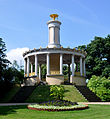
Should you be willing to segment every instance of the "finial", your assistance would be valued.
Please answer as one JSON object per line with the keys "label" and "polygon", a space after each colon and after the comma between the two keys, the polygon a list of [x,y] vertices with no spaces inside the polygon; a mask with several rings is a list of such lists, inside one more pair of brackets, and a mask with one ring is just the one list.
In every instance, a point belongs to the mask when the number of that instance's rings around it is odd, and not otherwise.
{"label": "finial", "polygon": [[51,14],[50,17],[53,18],[54,22],[56,17],[57,18],[58,18],[58,14]]}

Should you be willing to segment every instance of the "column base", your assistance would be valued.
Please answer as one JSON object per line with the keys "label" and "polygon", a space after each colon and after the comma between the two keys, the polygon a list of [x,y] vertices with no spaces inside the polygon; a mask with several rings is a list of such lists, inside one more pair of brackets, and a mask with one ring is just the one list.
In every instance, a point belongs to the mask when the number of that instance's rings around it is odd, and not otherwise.
{"label": "column base", "polygon": [[64,75],[47,75],[46,77],[46,81],[48,84],[49,85],[59,85],[64,84]]}
{"label": "column base", "polygon": [[71,74],[70,83],[71,83],[75,85],[84,86],[86,86],[86,81],[85,77],[81,76],[72,76]]}

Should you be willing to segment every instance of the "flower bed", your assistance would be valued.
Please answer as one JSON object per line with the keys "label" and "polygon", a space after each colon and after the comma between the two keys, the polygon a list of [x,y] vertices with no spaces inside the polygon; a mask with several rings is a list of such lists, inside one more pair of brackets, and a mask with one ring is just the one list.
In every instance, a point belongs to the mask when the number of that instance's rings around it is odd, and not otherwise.
{"label": "flower bed", "polygon": [[44,106],[69,106],[78,105],[78,103],[77,102],[73,102],[65,100],[55,100],[51,101],[48,101],[40,103],[39,104],[39,105]]}
{"label": "flower bed", "polygon": [[64,105],[66,106],[61,106],[47,105],[43,105],[46,103],[39,103],[41,104],[28,105],[28,109],[36,110],[43,111],[66,111],[77,110],[81,110],[89,108],[88,107],[88,105],[82,104],[77,104],[79,103],[75,104],[77,103],[74,104],[74,103],[71,105],[70,106],[70,102],[68,106]]}

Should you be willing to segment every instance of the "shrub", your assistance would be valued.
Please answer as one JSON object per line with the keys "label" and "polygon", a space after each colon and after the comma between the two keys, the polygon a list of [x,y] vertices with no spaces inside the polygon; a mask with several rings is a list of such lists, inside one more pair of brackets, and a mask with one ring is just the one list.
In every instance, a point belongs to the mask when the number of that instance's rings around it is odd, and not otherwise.
{"label": "shrub", "polygon": [[60,85],[61,86],[59,86],[53,85],[55,86],[51,86],[50,89],[50,96],[53,96],[55,98],[53,99],[59,100],[63,100],[64,94],[64,87]]}
{"label": "shrub", "polygon": [[110,76],[108,79],[104,77],[101,77],[93,75],[89,81],[87,85],[91,91],[95,93],[98,97],[101,97],[99,98],[103,101],[110,101]]}

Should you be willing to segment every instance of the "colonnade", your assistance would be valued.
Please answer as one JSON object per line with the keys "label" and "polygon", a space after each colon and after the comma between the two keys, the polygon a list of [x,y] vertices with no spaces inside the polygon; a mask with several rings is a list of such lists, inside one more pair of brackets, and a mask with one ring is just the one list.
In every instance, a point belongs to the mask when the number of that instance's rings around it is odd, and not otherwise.
{"label": "colonnade", "polygon": [[[31,75],[33,72],[33,65],[30,61],[29,55],[28,57],[24,59],[24,76],[25,76],[29,77],[30,69],[30,65],[31,67]],[[85,63],[85,59],[83,59],[80,55],[80,74],[82,77],[84,73],[84,76],[86,76]],[[47,63],[46,61],[47,65],[47,75],[50,75],[50,54],[49,53],[45,56],[47,56],[46,60],[47,58]],[[71,66],[72,72],[72,76],[75,76],[75,70],[74,66],[75,62],[75,57],[73,54],[71,58],[72,59]],[[60,54],[60,75],[63,75],[63,54]],[[38,64],[38,55],[33,56],[35,57],[35,72],[34,76],[38,77],[37,76]],[[41,81],[41,64],[39,64],[39,78]]]}

